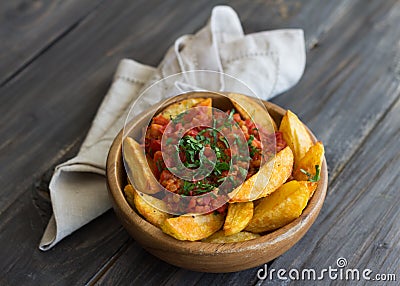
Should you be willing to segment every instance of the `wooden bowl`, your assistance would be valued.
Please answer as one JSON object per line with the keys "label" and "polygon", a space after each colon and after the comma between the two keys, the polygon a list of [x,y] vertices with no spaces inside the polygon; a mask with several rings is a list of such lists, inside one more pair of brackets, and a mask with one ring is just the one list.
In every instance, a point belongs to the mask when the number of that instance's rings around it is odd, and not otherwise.
{"label": "wooden bowl", "polygon": [[[300,217],[287,225],[272,232],[255,239],[243,242],[222,244],[199,242],[180,241],[164,233],[141,217],[136,211],[132,209],[124,197],[123,190],[127,182],[122,156],[122,140],[123,132],[121,131],[115,139],[108,154],[107,165],[107,184],[114,209],[123,226],[142,247],[155,256],[173,265],[195,271],[220,273],[244,270],[264,264],[283,254],[299,241],[312,225],[319,213],[324,201],[327,189],[328,173],[325,159],[321,169],[321,178],[314,194]],[[277,105],[267,102],[263,102],[272,117],[278,125],[286,111]],[[206,96],[202,93],[186,94],[174,97],[173,102],[189,97]],[[145,118],[153,114],[157,107],[145,113],[133,124],[139,124]],[[205,95],[213,97],[218,107],[218,95],[212,93]],[[312,139],[316,141],[315,136],[310,132]]]}

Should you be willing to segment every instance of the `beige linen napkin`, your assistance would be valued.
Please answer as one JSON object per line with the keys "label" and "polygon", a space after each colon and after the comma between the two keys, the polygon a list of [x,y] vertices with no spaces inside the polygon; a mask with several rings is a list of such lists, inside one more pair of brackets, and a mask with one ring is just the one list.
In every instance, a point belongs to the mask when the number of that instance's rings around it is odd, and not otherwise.
{"label": "beige linen napkin", "polygon": [[[213,10],[209,21],[206,26],[194,35],[186,35],[177,39],[174,44],[167,52],[163,60],[157,68],[146,66],[131,60],[125,59],[121,61],[115,74],[113,83],[98,111],[90,130],[76,157],[57,166],[50,183],[50,192],[53,210],[53,214],[45,231],[39,246],[40,250],[48,250],[65,237],[103,213],[111,207],[106,187],[105,174],[106,158],[113,139],[122,128],[131,105],[144,89],[166,76],[182,72],[196,70],[211,70],[231,75],[246,83],[259,98],[267,99],[288,89],[297,83],[301,77],[305,66],[304,36],[302,30],[294,29],[270,31],[244,35],[240,21],[234,10],[228,6],[217,6]],[[156,96],[148,97],[136,108],[144,109],[149,105],[157,103],[166,96],[159,92]],[[224,84],[222,77],[218,89]]]}

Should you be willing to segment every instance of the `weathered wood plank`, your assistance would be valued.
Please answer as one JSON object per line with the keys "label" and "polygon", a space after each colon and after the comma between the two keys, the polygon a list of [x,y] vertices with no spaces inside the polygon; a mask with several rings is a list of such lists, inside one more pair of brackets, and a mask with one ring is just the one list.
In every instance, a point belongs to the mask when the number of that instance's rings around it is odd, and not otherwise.
{"label": "weathered wood plank", "polygon": [[43,229],[44,219],[40,217],[41,212],[32,204],[32,197],[29,193],[19,199],[14,206],[2,214],[0,239],[2,247],[0,249],[1,262],[0,266],[1,272],[0,285],[82,285],[87,282],[88,277],[101,270],[101,265],[116,253],[128,241],[129,237],[126,232],[121,231],[121,227],[112,212],[108,212],[81,229],[76,233],[77,237],[65,238],[62,247],[56,247],[48,252],[44,253],[37,248]]}
{"label": "weathered wood plank", "polygon": [[61,37],[68,32],[98,6],[101,0],[79,1],[31,1],[18,0],[14,1],[0,1],[0,51],[0,87],[13,77],[20,71],[48,48]]}
{"label": "weathered wood plank", "polygon": [[[52,173],[50,169],[39,181],[34,184],[9,208],[2,213],[0,223],[0,242],[1,246],[0,251],[1,262],[0,267],[0,285],[81,285],[87,282],[89,272],[89,277],[94,273],[101,272],[102,264],[118,255],[130,241],[129,236],[121,227],[112,211],[108,212],[81,229],[77,233],[79,237],[69,237],[64,240],[62,247],[56,247],[45,253],[38,250],[38,243],[45,227],[52,213],[48,189],[48,184]],[[74,154],[77,150],[73,148],[60,159],[62,160]]]}
{"label": "weathered wood plank", "polygon": [[[134,243],[130,242],[112,214],[105,215],[64,241],[49,253],[40,253],[36,248],[47,220],[41,220],[31,198],[26,195],[32,182],[68,153],[69,157],[80,143],[105,92],[119,59],[128,56],[155,65],[176,37],[185,33],[191,33],[203,24],[208,16],[214,1],[189,3],[160,1],[154,2],[147,1],[131,3],[124,1],[111,1],[104,4],[33,62],[21,73],[0,90],[2,95],[0,107],[0,138],[6,138],[0,144],[0,186],[2,190],[0,201],[0,245],[11,245],[10,250],[3,250],[0,256],[8,258],[0,263],[1,269],[6,269],[2,284],[22,281],[26,284],[44,284],[55,281],[59,284],[79,284],[89,281],[130,283],[132,268],[137,267],[136,275],[160,283],[164,280],[160,275],[153,279],[147,271],[152,264],[169,269],[171,274],[161,271],[169,284],[209,284],[226,281],[244,284],[255,282],[256,269],[234,274],[201,274],[176,269],[153,258]],[[274,101],[295,110],[327,144],[328,161],[335,178],[341,170],[398,95],[398,70],[391,59],[398,54],[396,43],[400,33],[397,29],[399,7],[395,1],[372,1],[366,6],[364,1],[331,1],[327,4],[316,1],[305,1],[300,4],[278,1],[246,3],[240,1],[231,3],[239,12],[247,32],[291,26],[305,28],[309,47],[308,66],[303,79],[297,87]],[[308,263],[309,257],[300,255],[304,240],[284,256],[300,263]],[[315,225],[311,233],[315,240],[323,239],[318,229],[322,221]],[[384,263],[394,265],[396,258],[390,255]],[[340,192],[351,192],[350,184]],[[327,207],[334,210],[339,200]],[[127,280],[118,280],[119,275],[125,275]],[[47,276],[41,269],[50,269]],[[92,255],[84,255],[89,249]],[[148,262],[141,264],[140,258]],[[284,265],[278,261],[274,265]],[[395,235],[393,229],[389,236]]]}
{"label": "weathered wood plank", "polygon": [[[135,242],[132,242],[123,254],[122,259],[120,257],[115,263],[115,274],[112,281],[108,281],[104,279],[104,276],[99,279],[96,283],[98,285],[122,285],[126,284],[135,285],[141,285],[144,281],[149,285],[159,285],[160,281],[164,281],[166,280],[177,271],[177,268],[167,263],[161,261],[154,256],[150,255]],[[126,262],[131,263],[129,270],[125,267]]]}

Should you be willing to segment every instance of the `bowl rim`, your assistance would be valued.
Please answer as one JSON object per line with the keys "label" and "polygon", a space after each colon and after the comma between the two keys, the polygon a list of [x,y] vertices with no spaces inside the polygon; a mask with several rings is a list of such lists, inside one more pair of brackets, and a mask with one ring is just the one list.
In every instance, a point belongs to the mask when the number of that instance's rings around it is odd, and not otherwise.
{"label": "bowl rim", "polygon": [[[270,247],[281,241],[287,240],[296,235],[300,235],[300,237],[293,245],[304,235],[311,226],[318,215],[323,204],[326,196],[328,181],[328,172],[325,156],[321,169],[321,176],[317,188],[300,216],[288,224],[276,230],[261,236],[257,238],[241,242],[225,243],[214,243],[198,241],[184,241],[178,240],[166,234],[159,228],[153,225],[143,218],[129,204],[125,198],[123,191],[125,186],[121,186],[118,180],[118,176],[117,171],[122,159],[122,144],[123,128],[115,138],[109,152],[107,159],[107,167],[106,174],[109,193],[114,209],[118,207],[124,217],[123,220],[129,220],[135,226],[158,240],[163,240],[164,246],[174,248],[174,251],[181,253],[187,253],[188,251],[194,254],[203,254],[204,252],[217,254],[221,253],[242,252],[257,248],[264,248]],[[284,114],[286,110],[276,104],[263,100],[262,102],[269,111],[273,111],[280,115]],[[316,138],[309,128],[304,124],[311,137],[313,142],[317,142]],[[275,121],[277,120],[272,116]]]}

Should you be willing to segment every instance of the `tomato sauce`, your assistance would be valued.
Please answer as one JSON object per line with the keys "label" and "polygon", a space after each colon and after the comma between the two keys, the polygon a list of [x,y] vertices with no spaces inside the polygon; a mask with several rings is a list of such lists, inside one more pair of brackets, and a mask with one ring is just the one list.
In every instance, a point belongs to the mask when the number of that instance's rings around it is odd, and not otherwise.
{"label": "tomato sauce", "polygon": [[[201,152],[206,156],[211,149],[215,152],[216,156],[215,168],[209,176],[200,180],[187,181],[177,177],[168,169],[164,160],[161,150],[162,138],[167,127],[171,120],[164,117],[160,114],[154,117],[146,131],[145,138],[145,151],[149,165],[154,175],[162,186],[169,191],[173,193],[188,196],[197,196],[212,191],[216,188],[226,179],[230,169],[230,163],[232,158],[231,149],[226,139],[211,127],[200,124],[211,120],[206,111],[196,114],[195,118],[192,114],[188,114],[182,113],[172,120],[174,130],[188,130],[184,128],[188,122],[197,127],[192,128],[185,132],[180,140],[178,146],[179,158],[185,167],[191,169],[199,168]],[[247,179],[253,175],[259,170],[264,154],[272,155],[278,152],[287,146],[280,131],[270,134],[260,128],[256,127],[255,123],[248,119],[243,119],[240,114],[232,110],[225,112],[241,130],[246,141],[249,152],[248,165],[247,173],[245,175]],[[192,200],[187,207],[186,211],[193,211],[200,212],[213,204],[218,205],[222,204],[217,200],[213,200],[209,197],[205,197],[201,199]],[[177,204],[176,199],[172,196],[167,196],[163,199],[170,205]],[[216,211],[224,212],[226,208],[225,204]],[[264,148],[260,139],[260,134],[264,141],[265,137]]]}

